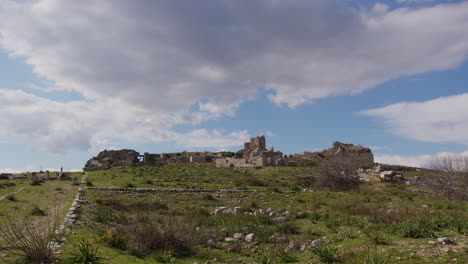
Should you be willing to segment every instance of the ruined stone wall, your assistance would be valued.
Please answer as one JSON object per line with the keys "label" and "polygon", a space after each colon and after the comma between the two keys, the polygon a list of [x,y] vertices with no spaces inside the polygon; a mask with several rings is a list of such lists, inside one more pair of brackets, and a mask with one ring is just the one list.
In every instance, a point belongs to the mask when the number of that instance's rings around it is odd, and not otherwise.
{"label": "ruined stone wall", "polygon": [[332,148],[322,151],[306,152],[294,154],[295,159],[296,158],[311,159],[316,160],[320,160],[334,158],[341,158],[350,160],[361,168],[369,168],[373,167],[374,163],[374,156],[369,148],[364,147],[360,145],[355,146],[352,144],[347,144],[339,142],[334,142]]}
{"label": "ruined stone wall", "polygon": [[250,149],[258,148],[265,149],[266,149],[266,140],[264,136],[259,136],[261,137],[251,138],[250,143]]}
{"label": "ruined stone wall", "polygon": [[266,140],[264,136],[254,138],[250,138],[250,142],[245,142],[243,150],[239,150],[233,158],[225,158],[217,159],[216,162],[217,167],[254,167],[275,166],[282,165],[286,163],[281,152],[275,152],[273,149],[269,150],[266,149]]}

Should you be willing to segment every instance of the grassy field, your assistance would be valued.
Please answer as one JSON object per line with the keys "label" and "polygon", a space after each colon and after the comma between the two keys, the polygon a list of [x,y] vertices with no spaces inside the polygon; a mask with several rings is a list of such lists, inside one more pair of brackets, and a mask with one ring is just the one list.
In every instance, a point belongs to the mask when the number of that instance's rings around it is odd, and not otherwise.
{"label": "grassy field", "polygon": [[[4,200],[0,201],[0,225],[7,226],[20,223],[24,224],[31,223],[36,223],[39,225],[43,222],[51,221],[51,218],[57,218],[57,222],[62,220],[67,212],[80,185],[74,185],[72,181],[47,181],[38,185],[29,179],[13,180],[16,186],[6,188],[1,190],[0,196],[9,195],[23,187],[22,190]],[[0,184],[5,184],[12,180],[0,180]],[[82,173],[75,173],[71,176],[77,177],[81,177]],[[0,236],[0,248],[3,246],[4,242]],[[6,253],[0,250],[0,256],[4,256]]]}
{"label": "grassy field", "polygon": [[[156,167],[123,168],[89,173],[89,179],[94,187],[108,187],[171,189],[228,189],[254,191],[233,193],[151,192],[85,190],[86,203],[82,207],[80,222],[75,225],[69,238],[63,249],[62,259],[66,259],[76,249],[79,242],[84,240],[99,248],[100,255],[106,259],[101,263],[306,263],[466,263],[468,252],[466,245],[468,228],[467,201],[450,201],[436,197],[414,186],[385,183],[364,183],[357,189],[349,191],[333,191],[316,189],[311,184],[315,170],[313,162],[310,167],[289,167],[238,169],[218,169],[208,164],[192,164],[187,163]],[[210,215],[216,208],[222,206],[231,208],[240,207],[237,214]],[[225,238],[232,238],[235,233],[254,234],[252,243],[238,239],[227,243]],[[448,237],[454,244],[431,243],[441,237]],[[276,216],[256,213],[269,208],[276,212]],[[313,247],[310,242],[323,240],[323,246]],[[285,217],[287,222],[277,222],[276,217]],[[412,177],[424,175],[413,173]]]}

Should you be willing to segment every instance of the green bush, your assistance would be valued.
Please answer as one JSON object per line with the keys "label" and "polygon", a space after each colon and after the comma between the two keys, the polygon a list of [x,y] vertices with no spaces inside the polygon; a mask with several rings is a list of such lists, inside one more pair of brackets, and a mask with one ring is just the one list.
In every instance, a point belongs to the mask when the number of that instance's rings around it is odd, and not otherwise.
{"label": "green bush", "polygon": [[329,245],[328,245],[324,243],[320,246],[316,247],[314,247],[311,249],[314,254],[318,257],[319,257],[320,261],[326,263],[334,263],[338,261],[337,252],[337,247]]}
{"label": "green bush", "polygon": [[160,263],[174,263],[176,262],[176,258],[174,256],[172,252],[168,251],[165,251],[161,252],[157,252],[155,255],[155,260],[159,262]]}
{"label": "green bush", "polygon": [[14,194],[11,194],[9,195],[5,198],[9,201],[16,201],[16,196],[15,198]]}
{"label": "green bush", "polygon": [[43,216],[47,215],[46,212],[41,209],[36,205],[35,205],[31,211],[31,215],[36,216]]}
{"label": "green bush", "polygon": [[104,259],[103,258],[99,256],[99,247],[95,246],[88,242],[82,239],[76,247],[73,248],[77,248],[69,254],[71,255],[65,259],[65,263],[68,264],[101,264]]}
{"label": "green bush", "polygon": [[428,238],[435,237],[435,232],[439,230],[438,226],[434,224],[432,220],[427,218],[417,217],[419,218],[409,219],[401,223],[396,226],[400,231],[402,236],[408,238]]}
{"label": "green bush", "polygon": [[36,179],[33,179],[31,183],[29,184],[32,186],[39,186],[43,183],[42,182]]}

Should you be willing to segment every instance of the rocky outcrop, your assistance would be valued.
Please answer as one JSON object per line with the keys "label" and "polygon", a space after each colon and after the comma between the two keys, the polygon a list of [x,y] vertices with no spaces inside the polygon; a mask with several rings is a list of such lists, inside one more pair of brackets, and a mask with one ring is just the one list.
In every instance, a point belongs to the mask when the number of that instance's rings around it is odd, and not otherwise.
{"label": "rocky outcrop", "polygon": [[341,158],[350,160],[361,168],[372,168],[374,164],[374,156],[370,148],[367,148],[360,145],[355,146],[352,144],[347,144],[339,142],[334,142],[332,148],[326,150],[309,152],[305,152],[294,154],[294,157],[297,158],[317,160],[322,160],[334,158]]}
{"label": "rocky outcrop", "polygon": [[288,161],[283,158],[283,153],[278,151],[275,152],[272,147],[271,151],[266,149],[266,141],[265,136],[259,136],[261,137],[251,138],[250,142],[246,142],[244,145],[244,149],[237,151],[234,157],[230,158],[220,158],[216,160],[216,167],[258,167],[286,165]]}
{"label": "rocky outcrop", "polygon": [[121,150],[105,150],[100,152],[97,157],[94,157],[87,162],[84,168],[85,171],[91,171],[95,170],[108,169],[112,167],[123,166],[133,166],[139,163],[139,153],[134,150],[126,149]]}

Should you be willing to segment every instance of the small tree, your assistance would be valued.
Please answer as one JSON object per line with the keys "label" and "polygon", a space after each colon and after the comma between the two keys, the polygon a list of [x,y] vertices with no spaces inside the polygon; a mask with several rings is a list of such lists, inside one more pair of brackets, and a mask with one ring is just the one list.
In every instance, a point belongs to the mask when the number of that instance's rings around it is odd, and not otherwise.
{"label": "small tree", "polygon": [[331,158],[333,159],[326,160],[320,163],[317,172],[317,176],[316,185],[321,188],[327,188],[337,190],[347,190],[352,189],[358,186],[360,182],[359,178],[357,175],[357,165],[348,159],[342,158]]}
{"label": "small tree", "polygon": [[423,184],[436,193],[442,194],[449,199],[453,199],[468,200],[468,157],[451,155],[449,156],[440,157],[431,161],[430,166],[429,166],[431,170],[423,180]]}

